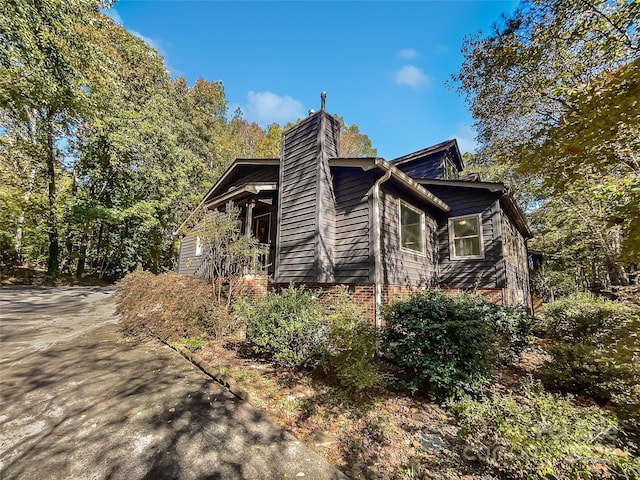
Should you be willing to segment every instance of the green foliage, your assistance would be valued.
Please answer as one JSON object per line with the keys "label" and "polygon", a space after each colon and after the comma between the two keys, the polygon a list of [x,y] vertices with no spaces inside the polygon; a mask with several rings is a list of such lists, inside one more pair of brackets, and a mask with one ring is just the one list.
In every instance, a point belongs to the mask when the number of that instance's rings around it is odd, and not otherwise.
{"label": "green foliage", "polygon": [[[343,387],[358,390],[371,387],[381,382],[382,378],[377,371],[374,361],[378,336],[377,330],[364,317],[360,309],[346,289],[329,293],[324,292],[322,300],[303,286],[297,287],[291,285],[279,293],[269,292],[265,297],[255,300],[253,306],[244,301],[235,303],[234,310],[237,315],[247,317],[247,337],[252,344],[254,351],[266,354],[284,366],[321,368],[325,372],[333,374]],[[329,302],[330,308],[324,307]]]}
{"label": "green foliage", "polygon": [[506,172],[513,184],[529,189],[529,201],[539,209],[536,221],[545,232],[532,242],[551,257],[569,262],[579,276],[593,276],[592,282],[603,276],[612,283],[625,282],[619,261],[634,262],[640,250],[639,177],[638,159],[640,118],[637,114],[640,97],[640,39],[636,27],[640,19],[638,2],[604,0],[573,2],[558,0],[525,0],[487,36],[477,35],[467,38],[463,46],[464,63],[455,78],[472,111],[480,145],[476,162],[494,172]]}
{"label": "green foliage", "polygon": [[323,356],[320,365],[325,371],[332,372],[344,387],[360,390],[379,384],[382,380],[373,360],[376,353],[378,334],[376,327],[366,320],[358,306],[345,288],[338,292],[337,296],[331,298],[332,310],[326,318],[329,328]]}
{"label": "green foliage", "polygon": [[197,225],[188,235],[196,235],[200,238],[205,264],[204,276],[211,281],[218,296],[218,303],[222,302],[224,296],[227,300],[227,308],[231,308],[231,301],[240,296],[245,286],[242,276],[246,271],[256,271],[259,256],[265,253],[256,238],[242,233],[238,207],[228,207],[224,212],[210,211],[203,214]]}
{"label": "green foliage", "polygon": [[407,377],[401,384],[412,391],[424,389],[437,396],[459,396],[465,393],[477,391],[478,386],[489,381],[493,367],[498,363],[512,361],[531,340],[531,319],[523,310],[497,305],[481,297],[468,295],[454,297],[439,291],[421,291],[411,295],[408,299],[395,302],[384,309],[384,316],[387,323],[383,338],[383,350],[405,370]]}
{"label": "green foliage", "polygon": [[466,397],[454,405],[460,427],[459,434],[467,443],[463,453],[466,459],[480,462],[506,478],[555,479],[598,478],[614,478],[635,479],[640,475],[640,459],[632,456],[631,450],[618,440],[616,420],[597,407],[577,407],[572,399],[545,393],[539,385],[530,383],[524,385],[523,396],[495,392],[491,397],[476,400]]}
{"label": "green foliage", "polygon": [[194,337],[203,334],[216,339],[238,328],[235,318],[228,313],[226,306],[217,302],[217,297],[210,284],[200,278],[169,273],[157,275],[139,270],[128,275],[117,284],[116,293],[117,311],[126,332],[146,335],[150,331],[161,338],[177,341],[182,338]]}
{"label": "green foliage", "polygon": [[552,358],[541,368],[541,376],[548,385],[564,391],[586,395],[603,404],[608,403],[613,404],[625,428],[636,438],[640,438],[640,385],[638,381],[640,377],[640,311],[637,307],[583,294],[578,294],[557,301],[546,306],[544,312],[546,333],[549,338],[547,349]]}
{"label": "green foliage", "polygon": [[281,364],[289,367],[316,366],[320,360],[326,340],[328,329],[322,318],[323,310],[317,303],[314,295],[303,286],[297,287],[290,285],[279,293],[270,292],[265,296],[256,300],[249,314],[247,326],[247,337],[257,353],[267,354]]}
{"label": "green foliage", "polygon": [[533,271],[531,275],[531,287],[533,292],[545,302],[549,302],[561,297],[577,293],[579,289],[574,277],[565,271],[548,270],[543,268]]}
{"label": "green foliage", "polygon": [[205,344],[206,334],[202,333],[202,334],[195,336],[182,338],[179,343],[190,351],[195,352],[200,349],[204,347]]}

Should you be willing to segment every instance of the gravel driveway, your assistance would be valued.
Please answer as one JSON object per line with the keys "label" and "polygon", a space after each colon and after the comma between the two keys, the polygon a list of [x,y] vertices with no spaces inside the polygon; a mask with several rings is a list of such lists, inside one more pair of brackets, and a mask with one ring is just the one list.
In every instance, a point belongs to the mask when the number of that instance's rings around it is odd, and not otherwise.
{"label": "gravel driveway", "polygon": [[237,399],[172,350],[158,342],[123,339],[115,318],[111,290],[94,287],[71,288],[13,288],[0,290],[0,479],[135,479],[150,478],[203,479],[347,478],[314,452],[265,418],[248,404]]}

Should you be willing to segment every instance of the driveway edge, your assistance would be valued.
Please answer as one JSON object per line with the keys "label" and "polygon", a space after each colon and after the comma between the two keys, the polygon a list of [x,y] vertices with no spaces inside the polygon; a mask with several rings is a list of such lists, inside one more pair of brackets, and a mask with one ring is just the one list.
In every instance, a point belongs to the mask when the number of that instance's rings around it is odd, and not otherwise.
{"label": "driveway edge", "polygon": [[219,383],[227,388],[230,392],[241,400],[249,402],[250,397],[248,392],[240,387],[232,377],[226,373],[229,370],[223,366],[216,368],[211,365],[195,353],[190,351],[181,345],[170,343],[154,335],[157,339],[177,352],[209,376]]}

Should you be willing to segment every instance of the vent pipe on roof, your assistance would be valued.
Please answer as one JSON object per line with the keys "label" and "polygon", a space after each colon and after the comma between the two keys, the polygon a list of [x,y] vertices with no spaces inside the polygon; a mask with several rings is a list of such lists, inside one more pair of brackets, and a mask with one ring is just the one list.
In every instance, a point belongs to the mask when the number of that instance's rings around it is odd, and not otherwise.
{"label": "vent pipe on roof", "polygon": [[325,111],[326,95],[327,95],[325,91],[322,91],[321,94],[321,111]]}

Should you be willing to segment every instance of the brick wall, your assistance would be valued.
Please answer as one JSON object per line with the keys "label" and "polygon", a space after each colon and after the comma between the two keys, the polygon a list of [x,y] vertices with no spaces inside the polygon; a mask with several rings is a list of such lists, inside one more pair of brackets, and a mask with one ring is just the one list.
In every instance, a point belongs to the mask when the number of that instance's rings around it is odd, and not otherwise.
{"label": "brick wall", "polygon": [[[321,283],[304,283],[305,287],[310,290],[316,291],[321,302],[331,309],[333,300],[342,288],[346,288],[348,292],[372,323],[375,321],[375,287],[373,283],[351,284]],[[270,287],[278,291],[289,286],[287,283],[272,283]]]}
{"label": "brick wall", "polygon": [[268,292],[269,286],[269,277],[266,275],[254,275],[244,275],[242,278],[244,286],[246,290],[251,298],[263,296]]}
{"label": "brick wall", "polygon": [[[319,283],[304,283],[306,288],[318,292],[318,297],[327,307],[331,308],[333,300],[341,288],[346,288],[352,297],[373,324],[375,321],[375,286],[373,283],[351,284]],[[389,303],[395,299],[407,297],[412,293],[422,289],[421,287],[389,285],[382,285],[382,303],[385,304]],[[505,304],[505,290],[496,288],[485,288],[483,289],[475,289],[475,293],[481,295],[489,300],[498,304]],[[441,289],[445,293],[456,296],[464,294],[466,290],[458,289]],[[268,287],[278,291],[289,286],[287,283],[271,283]],[[266,284],[260,287],[262,292],[266,294],[267,288]]]}

